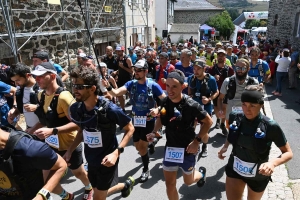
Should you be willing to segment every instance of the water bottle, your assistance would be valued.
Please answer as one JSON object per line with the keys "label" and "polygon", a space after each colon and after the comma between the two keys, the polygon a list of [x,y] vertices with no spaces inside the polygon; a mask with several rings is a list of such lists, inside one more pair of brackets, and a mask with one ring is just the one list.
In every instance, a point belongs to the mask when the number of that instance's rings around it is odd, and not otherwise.
{"label": "water bottle", "polygon": [[175,107],[174,108],[174,117],[175,115],[176,119],[181,120],[182,116],[179,110]]}
{"label": "water bottle", "polygon": [[265,133],[260,130],[262,129],[258,128],[257,127],[257,131],[255,135],[255,138],[259,138],[257,139],[264,138],[265,137]]}
{"label": "water bottle", "polygon": [[230,129],[234,130],[235,131],[238,129],[236,121],[232,121],[234,122],[230,125]]}
{"label": "water bottle", "polygon": [[227,138],[228,142],[232,144],[236,144],[239,134],[238,129],[237,123],[236,121],[232,121],[234,122],[230,125],[229,129],[229,133]]}

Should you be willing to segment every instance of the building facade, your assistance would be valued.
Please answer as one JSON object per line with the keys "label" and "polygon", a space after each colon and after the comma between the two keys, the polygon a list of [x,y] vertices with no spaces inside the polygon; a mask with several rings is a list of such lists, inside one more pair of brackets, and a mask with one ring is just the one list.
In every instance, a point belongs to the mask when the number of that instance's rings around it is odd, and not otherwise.
{"label": "building facade", "polygon": [[142,44],[142,46],[148,45],[150,42],[154,42],[155,38],[155,18],[156,14],[155,11],[155,7],[156,1],[154,0],[128,0],[130,1],[126,1],[126,9],[125,13],[126,17],[126,45],[124,41],[124,46],[125,44],[127,48],[130,46],[135,46],[136,41],[140,41]]}
{"label": "building facade", "polygon": [[267,30],[267,37],[272,40],[280,39],[281,44],[284,44],[287,39],[289,44],[296,45],[300,49],[300,0],[273,0],[269,2],[269,14]]}
{"label": "building facade", "polygon": [[[61,0],[61,5],[56,5],[48,4],[47,0],[11,0],[8,8],[11,14],[6,14],[3,9],[0,16],[0,35],[2,39],[0,44],[1,48],[7,49],[0,54],[0,58],[2,62],[12,62],[10,49],[6,43],[9,44],[12,38],[16,41],[14,46],[21,61],[28,65],[32,65],[31,58],[33,53],[39,49],[44,49],[48,50],[53,60],[63,66],[71,66],[76,64],[76,52],[78,48],[85,48],[88,54],[94,54],[90,47],[91,44],[86,30],[83,15],[87,19],[91,34],[93,39],[92,40],[96,47],[96,51],[100,56],[103,52],[103,46],[110,45],[124,41],[123,35],[123,10],[121,0],[112,0],[108,1],[102,0],[86,0],[82,1],[83,16],[77,1],[67,0]],[[9,21],[13,29],[15,34],[9,33],[8,29]],[[6,0],[1,2],[8,2]]]}

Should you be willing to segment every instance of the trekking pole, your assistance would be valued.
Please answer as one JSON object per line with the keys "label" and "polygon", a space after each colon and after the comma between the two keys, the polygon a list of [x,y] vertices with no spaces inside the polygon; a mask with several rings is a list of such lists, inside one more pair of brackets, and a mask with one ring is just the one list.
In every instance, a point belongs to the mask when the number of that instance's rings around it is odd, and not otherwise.
{"label": "trekking pole", "polygon": [[[97,63],[99,68],[100,68],[100,65],[97,54],[96,53],[95,46],[94,48],[94,43],[91,36],[90,31],[88,27],[88,26],[83,10],[82,5],[80,0],[77,0],[79,6],[81,11],[81,13],[83,17],[85,24],[89,39],[91,43],[92,49],[93,47],[94,55],[95,53]],[[102,69],[99,70],[101,75],[104,80],[106,80],[106,79],[102,71],[100,70]]]}

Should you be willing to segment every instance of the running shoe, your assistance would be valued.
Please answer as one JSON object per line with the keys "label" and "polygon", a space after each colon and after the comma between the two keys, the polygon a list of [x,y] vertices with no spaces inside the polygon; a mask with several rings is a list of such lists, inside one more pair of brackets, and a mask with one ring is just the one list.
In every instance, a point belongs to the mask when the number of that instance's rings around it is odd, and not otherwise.
{"label": "running shoe", "polygon": [[130,194],[132,190],[135,183],[135,179],[133,177],[129,176],[127,180],[124,182],[125,186],[123,190],[121,190],[121,196],[124,198],[128,197]]}
{"label": "running shoe", "polygon": [[152,142],[148,145],[149,150],[149,154],[151,155],[155,153],[155,145],[157,144],[158,140],[157,138],[154,138]]}
{"label": "running shoe", "polygon": [[201,154],[200,152],[201,157],[207,157],[208,155],[208,149],[207,144],[203,144]]}
{"label": "running shoe", "polygon": [[218,118],[215,125],[215,129],[220,129],[220,120]]}
{"label": "running shoe", "polygon": [[220,127],[222,131],[222,133],[225,137],[226,136],[228,135],[228,131],[227,130],[224,123],[222,123]]}
{"label": "running shoe", "polygon": [[93,198],[93,189],[89,189],[91,190],[85,190],[85,192],[82,200],[92,200]]}
{"label": "running shoe", "polygon": [[142,173],[140,178],[140,182],[142,183],[147,181],[149,177],[150,173],[148,169],[147,171]]}
{"label": "running shoe", "polygon": [[200,166],[199,171],[202,175],[202,178],[197,182],[197,186],[199,187],[203,187],[206,182],[206,168],[205,167],[201,167]]}

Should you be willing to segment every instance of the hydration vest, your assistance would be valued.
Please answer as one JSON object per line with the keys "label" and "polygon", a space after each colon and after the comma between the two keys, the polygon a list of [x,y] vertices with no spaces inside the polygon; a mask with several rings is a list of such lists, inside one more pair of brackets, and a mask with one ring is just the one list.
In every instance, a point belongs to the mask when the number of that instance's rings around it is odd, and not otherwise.
{"label": "hydration vest", "polygon": [[[155,78],[157,82],[159,81],[160,71],[162,66],[161,65],[157,65],[156,68],[156,74]],[[169,69],[171,64],[169,62],[164,70],[163,68],[164,77],[166,80],[169,72]]]}
{"label": "hydration vest", "polygon": [[[236,114],[232,122],[230,121],[231,123],[236,120],[237,127],[236,131],[230,128],[229,133],[227,138],[228,142],[232,144],[233,148],[231,156],[229,160],[228,164],[232,166],[233,164],[233,156],[237,156],[241,160],[245,159],[245,155],[241,155],[240,151],[238,150],[241,148],[255,153],[255,157],[254,159],[253,157],[251,161],[249,161],[249,157],[247,161],[248,162],[256,163],[255,164],[252,168],[254,168],[257,164],[257,169],[259,169],[260,164],[261,164],[268,161],[269,153],[269,152],[271,148],[269,144],[272,142],[267,140],[268,128],[270,119],[267,117],[263,115],[261,120],[259,123],[257,128],[260,128],[261,131],[265,133],[265,134],[264,138],[256,138],[254,134],[250,135],[246,135],[242,134],[241,130],[242,124],[243,126],[242,119],[244,118],[244,114],[240,113],[241,114]],[[255,180],[264,180],[268,178],[270,178],[265,176],[258,173],[258,170],[255,177],[243,177],[245,178]],[[242,141],[248,141],[246,142],[242,143],[244,142]],[[247,145],[243,144],[247,143]]]}
{"label": "hydration vest", "polygon": [[[98,100],[96,105],[93,110],[94,110],[94,116],[91,117],[97,119],[97,124],[92,124],[96,126],[92,127],[88,127],[83,123],[79,123],[86,121],[86,115],[84,111],[84,109],[83,102],[77,102],[72,105],[72,108],[74,105],[77,109],[76,110],[76,114],[79,118],[79,120],[76,120],[76,123],[83,131],[84,129],[91,132],[101,131],[102,135],[103,147],[100,148],[111,150],[115,143],[116,126],[116,122],[115,121],[108,118],[107,117],[107,112],[109,105],[111,102],[109,100],[102,97],[98,97]],[[112,152],[103,152],[103,156],[108,154]]]}
{"label": "hydration vest", "polygon": [[[227,96],[229,100],[230,100],[234,99],[236,91],[236,80],[234,76],[233,76],[229,78],[229,82],[227,86]],[[248,85],[252,85],[256,82],[255,81],[253,77],[249,77],[248,75],[247,85],[246,83],[247,87]]]}
{"label": "hydration vest", "polygon": [[225,77],[225,78],[228,77],[229,71],[229,67],[226,63],[222,71],[221,73],[220,71],[217,64],[216,64],[213,66],[215,75],[217,75]]}
{"label": "hydration vest", "polygon": [[41,98],[38,104],[39,104],[35,112],[34,113],[38,116],[40,123],[48,127],[48,128],[52,128],[61,126],[65,125],[71,121],[65,116],[61,118],[59,118],[59,114],[62,114],[57,112],[58,99],[61,92],[65,90],[63,89],[65,88],[59,87],[56,91],[54,96],[48,108],[47,113],[45,113],[43,107],[44,107],[45,99],[45,91],[42,92],[41,97]]}
{"label": "hydration vest", "polygon": [[[213,62],[215,56],[215,52],[212,52],[210,57],[210,61]],[[206,51],[204,56],[208,61],[208,56],[207,58],[208,54]]]}
{"label": "hydration vest", "polygon": [[[20,113],[23,113],[23,100],[24,92],[24,88],[25,87],[21,88],[16,92],[16,99],[17,107]],[[29,102],[27,103],[33,104],[37,104],[38,102],[38,95],[37,97],[39,89],[38,83],[37,85],[36,83],[33,87],[33,92],[30,93],[29,98]]]}
{"label": "hydration vest", "polygon": [[15,147],[18,143],[23,137],[33,138],[32,136],[24,132],[7,129],[10,134],[9,139],[8,139],[2,155],[0,158],[0,200],[10,200],[33,199],[37,193],[44,185],[43,175],[42,170],[38,169],[33,169],[32,166],[26,166],[26,163],[22,162],[22,157],[15,157],[13,152]]}
{"label": "hydration vest", "polygon": [[[147,78],[146,80],[147,90],[147,100],[146,100],[148,104],[147,108],[150,109],[155,107],[156,103],[155,98],[154,100],[152,89],[154,82],[153,83],[152,79]],[[133,107],[137,106],[136,105],[136,101],[138,101],[138,95],[139,95],[137,91],[137,87],[138,81],[136,80],[132,80],[133,83],[130,92],[130,102]]]}
{"label": "hydration vest", "polygon": [[257,69],[255,65],[254,69],[253,67],[250,67],[250,70],[257,70],[258,71],[258,75],[256,75],[252,74],[252,77],[263,77],[264,76],[264,72],[263,65],[262,67],[263,62],[260,58],[258,61],[258,65]]}
{"label": "hydration vest", "polygon": [[196,79],[198,78],[193,75],[193,76],[190,83],[190,89],[191,87],[193,97],[198,99],[202,99],[202,95],[203,96],[209,97],[210,95],[210,89],[208,85],[208,83],[210,76],[209,74],[206,74],[200,85],[200,81]]}

